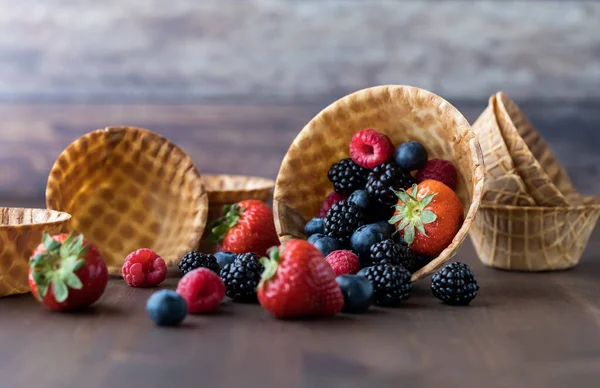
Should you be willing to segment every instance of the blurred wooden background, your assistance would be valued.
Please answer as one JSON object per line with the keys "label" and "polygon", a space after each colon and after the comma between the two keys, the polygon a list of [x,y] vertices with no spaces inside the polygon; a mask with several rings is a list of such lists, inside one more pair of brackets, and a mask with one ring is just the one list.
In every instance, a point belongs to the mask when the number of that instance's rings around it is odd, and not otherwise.
{"label": "blurred wooden background", "polygon": [[202,172],[243,173],[274,177],[284,153],[297,132],[319,110],[338,97],[367,86],[390,83],[410,84],[431,90],[455,104],[472,122],[485,107],[488,95],[502,89],[521,104],[568,169],[580,191],[599,194],[600,156],[600,3],[591,1],[505,1],[271,0],[267,1],[195,0],[102,0],[0,0],[0,198],[43,198],[46,175],[60,151],[83,132],[110,125],[135,125],[150,128],[178,142],[193,158]]}

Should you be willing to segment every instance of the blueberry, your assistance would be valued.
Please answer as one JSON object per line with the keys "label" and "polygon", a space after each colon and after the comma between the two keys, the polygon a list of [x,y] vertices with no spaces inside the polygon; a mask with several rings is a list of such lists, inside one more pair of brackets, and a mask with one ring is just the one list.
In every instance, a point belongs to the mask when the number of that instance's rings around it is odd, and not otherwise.
{"label": "blueberry", "polygon": [[368,209],[369,207],[370,201],[367,193],[366,190],[357,190],[352,193],[348,199],[348,201],[353,203],[358,206],[364,209]]}
{"label": "blueberry", "polygon": [[333,251],[343,249],[342,244],[336,239],[327,235],[316,240],[313,245],[321,251],[324,256],[326,256]]}
{"label": "blueberry", "polygon": [[356,276],[365,277],[365,273],[368,268],[371,268],[369,267],[365,267],[363,268],[356,273]]}
{"label": "blueberry", "polygon": [[395,232],[396,230],[394,225],[386,221],[380,221],[374,224],[378,226],[379,226],[386,237],[385,238],[385,239],[392,238],[392,236]]}
{"label": "blueberry", "polygon": [[226,264],[231,264],[235,260],[237,256],[235,253],[231,252],[218,252],[214,254],[214,255],[220,268],[222,269]]}
{"label": "blueberry", "polygon": [[324,226],[325,222],[324,218],[311,218],[313,219],[309,220],[305,226],[305,235],[310,236],[314,234],[320,234],[324,233]]}
{"label": "blueberry", "polygon": [[319,239],[326,236],[324,234],[320,234],[318,233],[316,234],[310,235],[307,240],[309,243],[313,244]]}
{"label": "blueberry", "polygon": [[373,286],[371,282],[364,277],[355,275],[342,275],[335,278],[340,288],[344,297],[344,303],[343,312],[352,313],[364,313],[372,303],[373,293]]}
{"label": "blueberry", "polygon": [[386,230],[379,224],[369,224],[360,227],[353,233],[350,240],[350,244],[353,251],[361,257],[361,262],[363,257],[368,256],[370,247],[374,244],[383,240],[389,237]]}
{"label": "blueberry", "polygon": [[170,290],[161,290],[152,294],[148,300],[146,305],[146,309],[151,319],[159,326],[173,326],[177,325],[183,321],[187,313],[187,305],[184,299],[174,291]]}
{"label": "blueberry", "polygon": [[396,164],[406,171],[411,171],[420,169],[424,167],[428,159],[428,155],[427,151],[423,145],[415,141],[411,141],[402,144],[395,150],[395,160]]}

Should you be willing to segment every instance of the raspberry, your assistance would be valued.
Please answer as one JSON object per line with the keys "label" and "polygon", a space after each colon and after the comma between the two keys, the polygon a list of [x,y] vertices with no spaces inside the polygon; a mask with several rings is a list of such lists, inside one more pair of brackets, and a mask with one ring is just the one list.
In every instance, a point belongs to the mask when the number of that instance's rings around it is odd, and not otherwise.
{"label": "raspberry", "polygon": [[390,160],[394,156],[395,148],[389,137],[372,129],[368,128],[356,133],[352,138],[350,145],[350,153],[354,162],[363,167],[371,169]]}
{"label": "raspberry", "polygon": [[360,264],[358,256],[352,252],[348,250],[337,250],[330,253],[325,259],[329,264],[332,268],[336,276],[348,274],[353,274],[357,273],[360,269]]}
{"label": "raspberry", "polygon": [[143,248],[135,251],[127,256],[122,267],[122,274],[125,281],[132,287],[149,287],[158,285],[165,280],[167,273],[167,269],[165,261],[153,251],[147,248]]}
{"label": "raspberry", "polygon": [[447,186],[454,190],[457,182],[457,172],[453,164],[449,161],[438,159],[430,159],[425,165],[423,169],[419,170],[416,174],[416,178],[419,183],[429,179],[438,181],[443,183]]}
{"label": "raspberry", "polygon": [[219,275],[208,269],[204,268],[198,268],[187,273],[179,282],[177,288],[176,292],[184,298],[187,304],[189,312],[195,314],[212,312],[218,308],[225,295],[225,286]]}
{"label": "raspberry", "polygon": [[347,199],[347,196],[341,195],[335,192],[331,192],[325,199],[320,209],[319,216],[323,218],[326,217],[329,210],[333,205],[343,200]]}

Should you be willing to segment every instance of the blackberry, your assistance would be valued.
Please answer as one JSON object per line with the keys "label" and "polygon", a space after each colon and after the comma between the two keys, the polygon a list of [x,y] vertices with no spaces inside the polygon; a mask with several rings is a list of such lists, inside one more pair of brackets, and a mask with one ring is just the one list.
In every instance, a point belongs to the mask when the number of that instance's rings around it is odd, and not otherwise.
{"label": "blackberry", "polygon": [[226,295],[230,297],[233,301],[240,302],[256,302],[257,298],[256,293],[256,288],[259,284],[264,267],[260,262],[260,256],[254,253],[244,253],[237,256],[233,263],[225,265],[221,271],[220,275],[226,287]]}
{"label": "blackberry", "polygon": [[375,304],[381,306],[394,306],[406,300],[410,297],[412,290],[411,275],[404,267],[387,264],[381,264],[369,267],[361,271],[361,275],[370,280],[374,289],[373,299]]}
{"label": "blackberry", "polygon": [[364,189],[366,183],[369,175],[369,169],[360,166],[354,162],[350,157],[346,159],[343,159],[339,162],[332,165],[328,172],[328,178],[333,183],[335,192],[344,195],[351,195],[355,190]]}
{"label": "blackberry", "polygon": [[437,273],[432,276],[432,280],[431,289],[434,296],[446,304],[455,305],[467,305],[476,297],[479,287],[475,278],[468,265],[458,262],[453,262],[444,267]]}
{"label": "blackberry", "polygon": [[220,268],[218,264],[217,260],[214,255],[210,254],[206,254],[194,251],[192,251],[184,255],[182,259],[178,262],[178,267],[182,274],[186,275],[185,274],[193,270],[201,267],[209,269],[215,273],[219,274]]}
{"label": "blackberry", "polygon": [[394,163],[385,163],[374,168],[369,175],[366,187],[367,192],[371,198],[373,198],[385,205],[392,206],[397,204],[398,198],[392,190],[408,189],[416,182],[410,173],[406,172],[400,167]]}
{"label": "blackberry", "polygon": [[363,209],[348,200],[342,200],[331,207],[325,220],[325,234],[331,237],[338,239],[343,245],[347,245],[354,231],[361,226],[366,224],[367,220]]}
{"label": "blackberry", "polygon": [[370,251],[370,258],[372,265],[381,264],[401,265],[410,272],[412,273],[411,269],[415,267],[416,256],[412,250],[406,246],[397,244],[391,239],[387,239],[371,246]]}

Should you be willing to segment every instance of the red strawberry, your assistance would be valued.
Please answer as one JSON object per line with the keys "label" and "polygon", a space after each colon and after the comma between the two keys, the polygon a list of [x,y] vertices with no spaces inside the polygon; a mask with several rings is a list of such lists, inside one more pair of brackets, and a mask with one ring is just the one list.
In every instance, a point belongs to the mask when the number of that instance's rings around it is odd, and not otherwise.
{"label": "red strawberry", "polygon": [[135,251],[127,256],[122,267],[122,274],[125,281],[132,287],[147,287],[156,286],[163,282],[166,278],[167,273],[167,269],[165,261],[153,251],[147,248],[143,248]]}
{"label": "red strawberry", "polygon": [[454,190],[456,188],[457,180],[457,173],[456,169],[452,163],[448,161],[439,159],[430,159],[422,169],[417,171],[416,176],[417,182],[420,183],[428,179],[439,181]]}
{"label": "red strawberry", "polygon": [[179,282],[177,288],[177,293],[183,297],[187,304],[189,312],[194,314],[211,312],[217,309],[225,296],[225,285],[219,276],[212,271],[206,268],[198,268],[187,273]]}
{"label": "red strawberry", "polygon": [[332,252],[324,258],[332,268],[336,276],[347,274],[356,274],[361,268],[359,259],[357,255],[351,251],[347,250],[338,250]]}
{"label": "red strawberry", "polygon": [[246,200],[233,205],[228,205],[224,207],[224,216],[212,222],[209,226],[210,234],[208,238],[211,243],[220,244],[220,250],[239,254],[243,253],[252,252],[265,256],[267,249],[280,243],[275,229],[272,210],[264,202],[257,200]]}
{"label": "red strawberry", "polygon": [[368,128],[355,133],[350,142],[350,154],[354,162],[363,167],[371,169],[390,160],[394,156],[395,148],[389,137],[372,129]]}
{"label": "red strawberry", "polygon": [[270,253],[270,259],[264,258],[260,260],[265,268],[257,291],[259,301],[262,307],[277,318],[294,318],[303,317],[330,316],[339,313],[343,307],[343,295],[335,279],[335,274],[319,250],[309,243],[303,240],[291,240],[277,248],[271,248]]}
{"label": "red strawberry", "polygon": [[342,195],[335,192],[331,192],[325,199],[321,207],[319,212],[319,216],[323,218],[326,217],[329,210],[333,205],[339,202],[348,198],[347,196]]}
{"label": "red strawberry", "polygon": [[426,180],[418,185],[414,185],[407,191],[402,190],[396,193],[399,198],[395,213],[390,222],[395,223],[396,227],[409,247],[417,254],[429,256],[437,255],[449,245],[460,228],[463,221],[463,209],[457,196],[453,190],[441,182],[433,180]]}
{"label": "red strawberry", "polygon": [[73,235],[62,234],[51,236],[45,232],[41,243],[34,251],[30,260],[30,264],[28,280],[32,293],[41,303],[54,310],[63,311],[77,310],[88,306],[98,300],[105,290],[108,280],[108,274],[107,267],[97,248],[80,234],[77,238]]}

